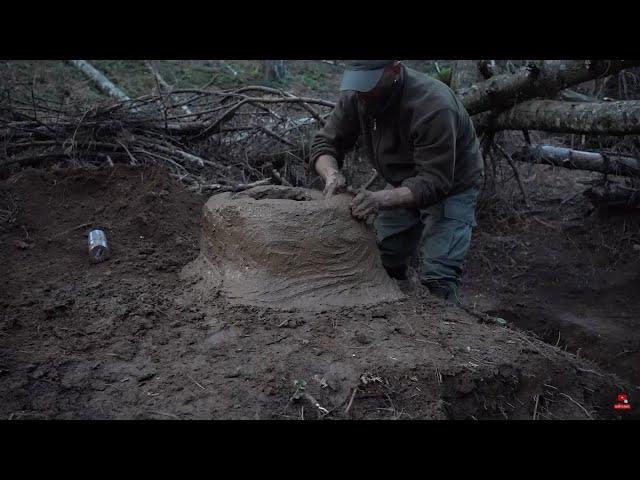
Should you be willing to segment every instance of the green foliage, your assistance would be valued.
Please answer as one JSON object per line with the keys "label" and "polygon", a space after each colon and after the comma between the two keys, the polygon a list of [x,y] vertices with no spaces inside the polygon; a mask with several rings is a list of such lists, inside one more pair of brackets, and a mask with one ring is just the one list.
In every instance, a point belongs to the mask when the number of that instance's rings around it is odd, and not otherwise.
{"label": "green foliage", "polygon": [[292,396],[293,399],[299,399],[300,393],[304,392],[306,387],[307,382],[304,380],[294,380],[293,385],[294,383],[295,390],[293,395]]}
{"label": "green foliage", "polygon": [[317,65],[307,62],[305,65],[301,66],[289,80],[289,84],[293,81],[298,82],[312,89],[321,89],[323,85],[327,83],[329,74],[326,70],[322,68],[322,65]]}
{"label": "green foliage", "polygon": [[305,389],[306,385],[306,381],[304,380],[294,380],[294,387],[298,390],[302,391]]}
{"label": "green foliage", "polygon": [[438,74],[437,72],[437,79],[450,86],[452,77],[452,73],[453,69],[450,67],[445,67],[447,68],[442,68]]}

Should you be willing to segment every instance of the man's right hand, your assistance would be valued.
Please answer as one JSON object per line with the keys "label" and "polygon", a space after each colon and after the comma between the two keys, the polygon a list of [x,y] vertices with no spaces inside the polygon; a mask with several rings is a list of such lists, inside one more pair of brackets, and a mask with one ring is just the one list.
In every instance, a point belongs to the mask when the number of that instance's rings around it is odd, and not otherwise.
{"label": "man's right hand", "polygon": [[325,187],[323,193],[326,199],[327,199],[334,195],[342,192],[346,190],[346,179],[338,170],[334,170],[329,172],[325,178]]}
{"label": "man's right hand", "polygon": [[340,173],[338,164],[335,158],[330,155],[322,155],[317,159],[315,167],[317,172],[325,181],[325,187],[323,193],[326,199],[345,190],[346,190],[346,178]]}

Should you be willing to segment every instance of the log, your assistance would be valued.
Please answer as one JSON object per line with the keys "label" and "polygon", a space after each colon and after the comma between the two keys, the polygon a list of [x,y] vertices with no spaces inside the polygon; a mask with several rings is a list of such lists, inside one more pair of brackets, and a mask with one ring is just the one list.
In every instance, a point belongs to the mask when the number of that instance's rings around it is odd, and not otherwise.
{"label": "log", "polygon": [[111,82],[106,76],[96,69],[88,62],[84,60],[70,60],[69,62],[84,73],[102,92],[120,101],[130,101],[131,99],[120,89]]}
{"label": "log", "polygon": [[458,92],[459,97],[471,116],[485,111],[507,108],[523,101],[541,97],[554,97],[563,89],[598,78],[614,74],[623,69],[640,65],[640,60],[575,60],[577,61],[547,63],[542,65],[531,64],[523,68],[514,74],[497,75]]}
{"label": "log", "polygon": [[550,132],[563,133],[620,135],[640,134],[640,101],[586,102],[568,102],[549,100],[539,100],[521,103],[490,119],[485,123],[486,117],[474,119],[477,130],[482,131],[488,129],[496,131],[503,130],[541,130]]}
{"label": "log", "polygon": [[635,209],[640,208],[640,190],[632,188],[625,187],[621,185],[610,185],[606,186],[598,186],[590,188],[584,192],[584,196],[596,207],[604,207],[631,208]]}
{"label": "log", "polygon": [[635,177],[640,176],[640,159],[629,156],[619,155],[604,155],[597,152],[581,151],[568,148],[545,145],[527,145],[512,154],[512,159],[523,162],[546,164],[572,169],[592,171],[606,174]]}

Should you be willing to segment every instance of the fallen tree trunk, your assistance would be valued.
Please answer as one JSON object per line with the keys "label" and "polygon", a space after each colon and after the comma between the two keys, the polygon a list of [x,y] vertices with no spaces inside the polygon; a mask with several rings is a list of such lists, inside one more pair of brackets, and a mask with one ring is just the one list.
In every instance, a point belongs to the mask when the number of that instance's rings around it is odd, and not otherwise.
{"label": "fallen tree trunk", "polygon": [[509,107],[523,101],[540,97],[553,97],[565,88],[598,78],[614,74],[623,69],[640,65],[640,60],[590,60],[588,61],[572,61],[565,63],[559,62],[547,64],[543,66],[530,65],[513,74],[498,75],[458,92],[458,96],[471,116],[481,112]]}
{"label": "fallen tree trunk", "polygon": [[103,92],[121,101],[130,101],[130,98],[120,89],[116,86],[104,75],[85,60],[71,60],[68,62],[83,72],[87,77],[91,79],[98,88]]}
{"label": "fallen tree trunk", "polygon": [[607,187],[603,186],[592,187],[584,192],[584,194],[594,206],[599,207],[605,206],[609,207],[628,208],[640,208],[640,190],[619,185],[608,185]]}
{"label": "fallen tree trunk", "polygon": [[481,131],[487,129],[496,131],[503,130],[540,130],[559,133],[573,133],[619,135],[640,134],[640,101],[590,102],[573,103],[560,101],[546,100],[538,100],[521,103],[485,122],[486,116],[474,120],[477,129]]}
{"label": "fallen tree trunk", "polygon": [[618,155],[605,155],[595,152],[582,151],[547,145],[526,145],[511,155],[514,160],[531,163],[549,164],[566,168],[591,171],[607,174],[626,176],[640,176],[640,159],[628,156]]}

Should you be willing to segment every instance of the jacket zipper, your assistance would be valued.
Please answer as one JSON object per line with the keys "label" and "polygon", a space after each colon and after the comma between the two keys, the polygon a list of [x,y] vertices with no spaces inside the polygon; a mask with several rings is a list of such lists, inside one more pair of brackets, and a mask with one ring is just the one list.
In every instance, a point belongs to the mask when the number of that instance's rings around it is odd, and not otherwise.
{"label": "jacket zipper", "polygon": [[[378,135],[377,141],[376,141],[375,145],[375,149],[373,153],[374,155],[374,161],[376,168],[376,169],[380,175],[382,175],[379,160],[379,148],[381,141],[381,135]],[[373,119],[373,131],[376,132],[377,130],[377,121],[375,117]]]}

